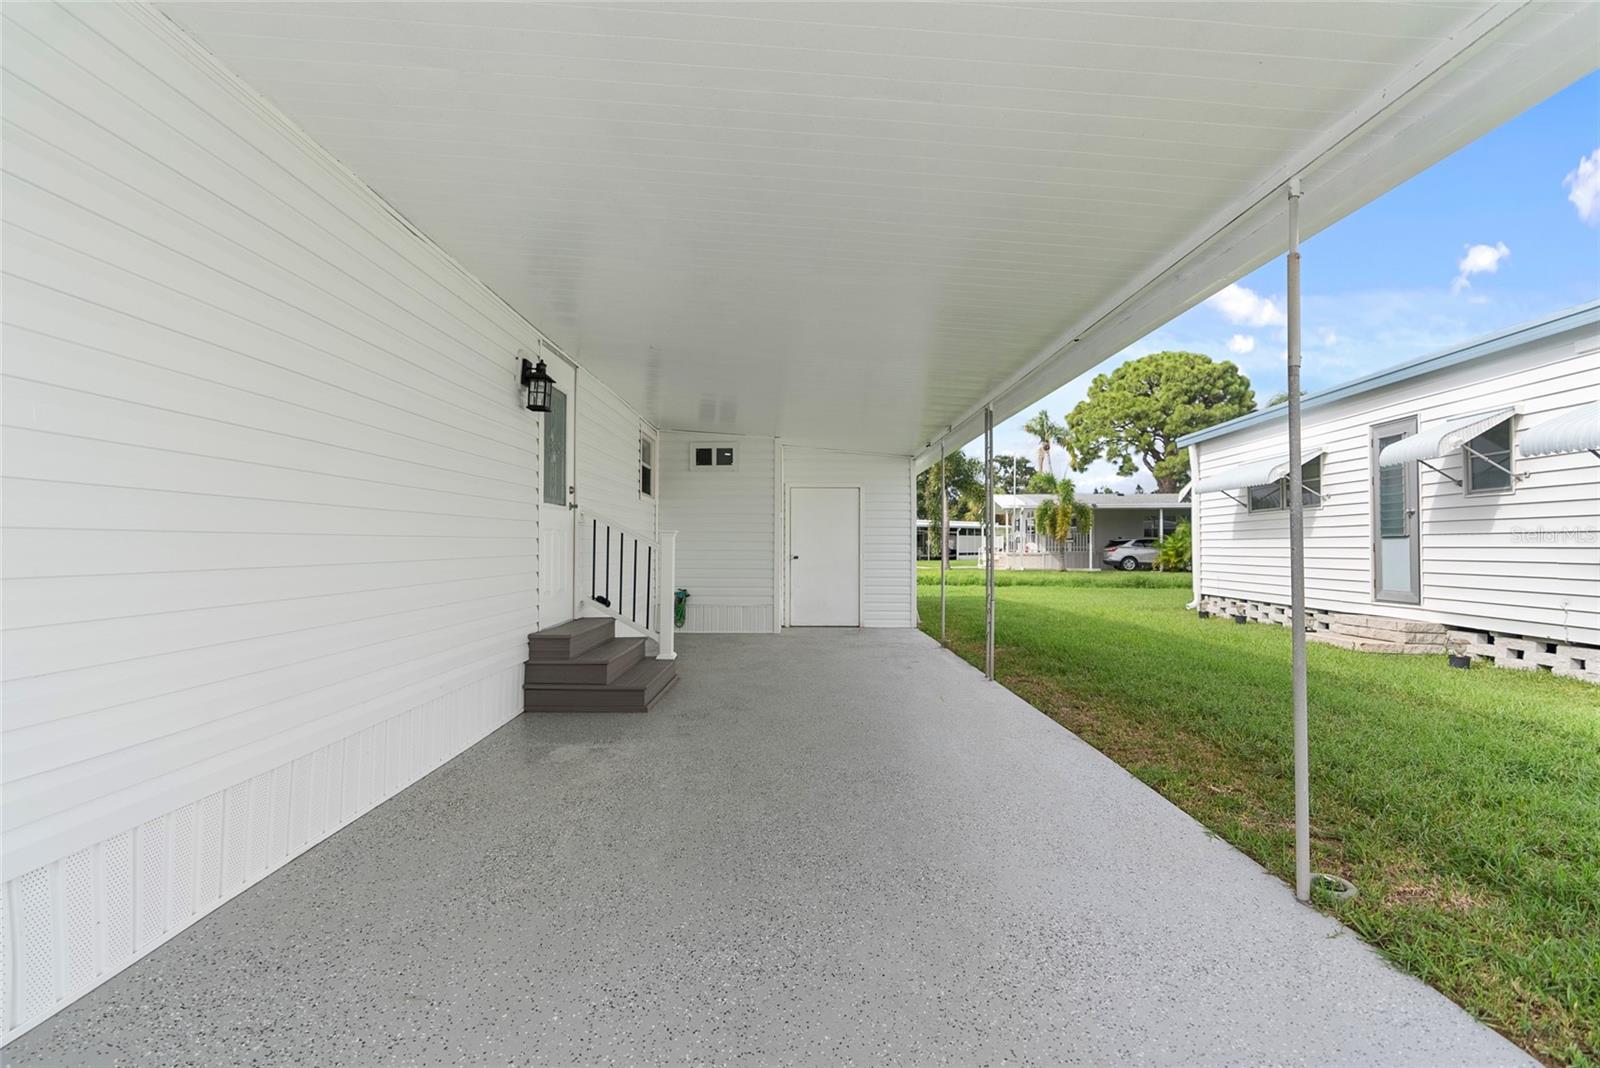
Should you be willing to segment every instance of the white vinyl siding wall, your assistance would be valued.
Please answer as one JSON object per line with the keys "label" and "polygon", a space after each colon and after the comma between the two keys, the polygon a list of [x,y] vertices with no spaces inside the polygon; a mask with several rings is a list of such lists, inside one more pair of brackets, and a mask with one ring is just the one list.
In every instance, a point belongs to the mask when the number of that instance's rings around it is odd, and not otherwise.
{"label": "white vinyl siding wall", "polygon": [[847,452],[783,445],[783,476],[786,488],[798,485],[862,486],[862,627],[915,627],[914,578],[915,547],[913,529],[915,513],[910,458]]}
{"label": "white vinyl siding wall", "polygon": [[587,371],[579,372],[576,406],[576,438],[575,457],[579,507],[618,524],[644,540],[652,540],[656,532],[656,499],[639,493],[640,432],[649,428],[629,405]]}
{"label": "white vinyl siding wall", "polygon": [[[1370,428],[1414,414],[1421,425],[1516,405],[1516,434],[1600,394],[1600,348],[1591,328],[1585,333],[1570,332],[1307,411],[1302,435],[1306,449],[1323,448],[1323,506],[1306,510],[1307,604],[1314,608],[1436,622],[1590,644],[1600,642],[1600,460],[1586,453],[1528,459],[1517,454],[1513,469],[1524,475],[1509,494],[1469,495],[1442,474],[1420,468],[1421,603],[1415,606],[1376,601],[1372,596],[1371,469]],[[1199,502],[1199,594],[1288,603],[1287,511],[1250,513],[1220,493],[1206,493]],[[1286,452],[1285,426],[1280,420],[1194,444],[1197,476]],[[1463,477],[1458,453],[1430,462],[1455,478]]]}
{"label": "white vinyl siding wall", "polygon": [[[525,635],[536,627],[540,420],[519,405],[517,350],[538,351],[538,333],[152,9],[112,5],[6,6],[4,374],[4,913],[6,944],[0,1030],[8,1038],[104,979],[236,893],[519,713]],[[579,452],[612,435],[636,458],[638,420],[587,377]],[[649,522],[622,461],[607,454],[582,466],[593,505]]]}
{"label": "white vinyl siding wall", "polygon": [[[768,437],[740,437],[668,431],[660,436],[659,469],[662,530],[676,530],[676,585],[689,591],[685,630],[696,632],[771,632],[775,627],[775,440]],[[737,469],[691,469],[689,453],[692,443],[732,444],[737,451]]]}

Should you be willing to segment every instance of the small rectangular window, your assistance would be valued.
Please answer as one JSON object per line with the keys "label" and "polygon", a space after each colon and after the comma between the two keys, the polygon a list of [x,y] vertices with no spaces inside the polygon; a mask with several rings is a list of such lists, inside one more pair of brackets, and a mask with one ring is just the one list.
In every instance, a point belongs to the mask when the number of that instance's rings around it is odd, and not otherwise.
{"label": "small rectangular window", "polygon": [[[1248,492],[1249,511],[1253,512],[1283,510],[1288,509],[1290,500],[1289,479],[1283,478],[1274,483],[1249,487]],[[1302,500],[1304,508],[1312,508],[1319,506],[1321,502],[1321,481],[1322,457],[1318,456],[1302,463]]]}
{"label": "small rectangular window", "polygon": [[646,434],[641,433],[640,440],[640,469],[639,482],[641,495],[647,497],[654,497],[654,440]]}
{"label": "small rectangular window", "polygon": [[737,470],[737,445],[695,443],[690,448],[691,469],[699,470]]}
{"label": "small rectangular window", "polygon": [[1463,450],[1463,464],[1465,475],[1465,493],[1509,492],[1514,486],[1512,451],[1512,421],[1508,419],[1470,441]]}
{"label": "small rectangular window", "polygon": [[[1302,464],[1302,502],[1304,508],[1314,508],[1320,506],[1322,499],[1321,491],[1322,457],[1318,456]],[[1287,499],[1287,488],[1285,494]]]}
{"label": "small rectangular window", "polygon": [[1250,512],[1279,510],[1285,507],[1285,482],[1281,480],[1270,484],[1248,487],[1249,508]]}
{"label": "small rectangular window", "polygon": [[544,442],[543,500],[548,504],[563,505],[568,503],[569,486],[567,448],[567,397],[558,389],[551,388],[551,411],[544,416],[543,434]]}

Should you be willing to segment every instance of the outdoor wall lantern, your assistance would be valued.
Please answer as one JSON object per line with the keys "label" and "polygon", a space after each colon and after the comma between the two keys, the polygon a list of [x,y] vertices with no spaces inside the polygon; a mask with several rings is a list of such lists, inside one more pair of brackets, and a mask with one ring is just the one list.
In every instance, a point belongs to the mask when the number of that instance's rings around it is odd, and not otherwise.
{"label": "outdoor wall lantern", "polygon": [[552,393],[554,381],[547,371],[545,362],[540,358],[536,366],[524,357],[521,368],[521,383],[527,392],[526,409],[534,412],[547,413],[552,410]]}

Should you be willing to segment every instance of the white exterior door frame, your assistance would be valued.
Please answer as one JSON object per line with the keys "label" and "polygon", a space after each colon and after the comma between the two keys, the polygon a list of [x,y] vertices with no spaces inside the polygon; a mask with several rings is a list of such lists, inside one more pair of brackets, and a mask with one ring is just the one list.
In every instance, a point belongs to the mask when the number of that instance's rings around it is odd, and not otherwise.
{"label": "white exterior door frame", "polygon": [[861,483],[830,482],[794,482],[785,484],[785,576],[784,625],[794,626],[793,603],[795,586],[794,519],[795,513],[794,490],[821,489],[854,490],[857,496],[857,521],[856,626],[860,627],[864,618],[864,592],[865,488]]}
{"label": "white exterior door frame", "polygon": [[564,437],[565,458],[564,471],[558,479],[548,466],[547,439],[555,413],[538,414],[540,441],[540,485],[538,511],[539,627],[543,629],[573,619],[576,613],[575,579],[576,553],[574,484],[576,457],[576,378],[573,367],[556,358],[546,364],[564,405],[565,432]]}

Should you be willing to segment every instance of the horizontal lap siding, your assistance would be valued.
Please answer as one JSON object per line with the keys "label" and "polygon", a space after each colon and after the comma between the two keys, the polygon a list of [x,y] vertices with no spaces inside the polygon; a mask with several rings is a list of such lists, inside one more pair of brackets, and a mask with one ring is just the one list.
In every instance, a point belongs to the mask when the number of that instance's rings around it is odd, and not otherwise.
{"label": "horizontal lap siding", "polygon": [[[774,583],[774,455],[776,444],[773,438],[666,432],[660,442],[661,527],[677,531],[676,584],[689,592],[686,631],[770,632],[775,626]],[[691,470],[690,447],[697,442],[734,445],[739,465],[733,470]]]}
{"label": "horizontal lap siding", "polygon": [[576,402],[576,469],[579,507],[610,520],[644,539],[653,539],[657,528],[655,500],[640,493],[640,434],[646,428],[635,411],[589,373],[581,372]]}
{"label": "horizontal lap siding", "polygon": [[874,627],[907,627],[916,625],[913,592],[914,544],[912,530],[914,507],[909,458],[789,446],[784,446],[783,474],[786,485],[860,485],[863,489],[862,599],[863,605],[862,625]]}
{"label": "horizontal lap siding", "polygon": [[[4,554],[4,859],[8,941],[0,1033],[15,1034],[519,712],[524,636],[537,626],[540,421],[517,403],[517,351],[539,351],[539,334],[148,8],[16,5],[5,8]],[[599,383],[585,376],[578,401],[579,475],[593,505],[648,533],[655,507],[636,493],[639,419]]]}
{"label": "horizontal lap siding", "polygon": [[[1519,408],[1516,435],[1600,394],[1600,354],[1594,336],[1574,332],[1307,412],[1302,436],[1306,449],[1324,448],[1323,506],[1306,511],[1307,601],[1312,607],[1440,622],[1588,643],[1600,643],[1600,461],[1586,453],[1529,459],[1516,454],[1515,471],[1528,474],[1509,495],[1469,495],[1443,474],[1420,469],[1422,603],[1413,607],[1373,601],[1369,437],[1371,426],[1415,415],[1420,426],[1508,405]],[[1208,493],[1200,500],[1200,593],[1284,603],[1288,600],[1287,512],[1253,514],[1221,494]],[[1286,432],[1282,423],[1239,431],[1195,446],[1197,468],[1205,474],[1284,452]],[[1451,476],[1462,477],[1458,455],[1432,462]]]}

